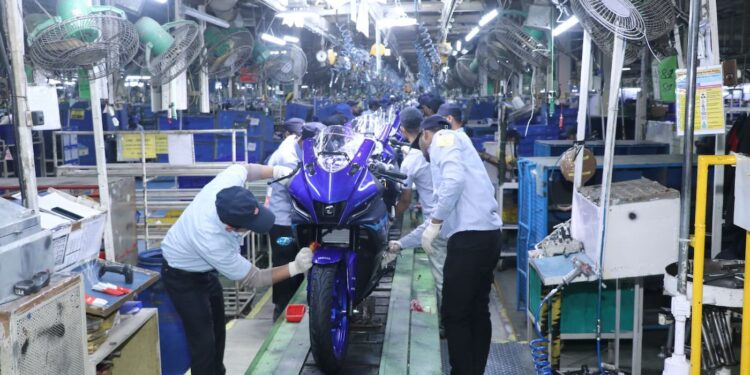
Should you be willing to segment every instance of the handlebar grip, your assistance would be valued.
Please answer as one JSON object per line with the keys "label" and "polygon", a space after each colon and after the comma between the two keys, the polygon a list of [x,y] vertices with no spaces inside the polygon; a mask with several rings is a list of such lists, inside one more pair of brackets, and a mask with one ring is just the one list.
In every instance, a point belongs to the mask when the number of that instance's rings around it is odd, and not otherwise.
{"label": "handlebar grip", "polygon": [[384,171],[380,171],[381,175],[388,177],[390,177],[396,179],[404,180],[408,178],[408,176],[402,173],[398,172]]}

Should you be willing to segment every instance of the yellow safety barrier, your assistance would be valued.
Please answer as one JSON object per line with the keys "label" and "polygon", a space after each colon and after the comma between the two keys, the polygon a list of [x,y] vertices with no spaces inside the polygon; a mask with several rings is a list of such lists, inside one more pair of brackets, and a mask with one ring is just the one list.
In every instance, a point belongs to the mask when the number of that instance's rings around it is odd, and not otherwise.
{"label": "yellow safety barrier", "polygon": [[[701,370],[702,334],[703,292],[705,247],[706,227],[706,217],[708,174],[710,166],[727,165],[736,165],[736,157],[732,155],[703,155],[698,157],[698,166],[697,177],[694,246],[692,306],[691,337],[691,375],[701,375]],[[745,276],[743,295],[743,313],[740,364],[741,368],[740,374],[750,374],[750,319],[745,319],[750,313],[750,281]],[[750,232],[747,232],[746,261],[750,260]],[[745,264],[745,275],[749,274],[746,262]]]}

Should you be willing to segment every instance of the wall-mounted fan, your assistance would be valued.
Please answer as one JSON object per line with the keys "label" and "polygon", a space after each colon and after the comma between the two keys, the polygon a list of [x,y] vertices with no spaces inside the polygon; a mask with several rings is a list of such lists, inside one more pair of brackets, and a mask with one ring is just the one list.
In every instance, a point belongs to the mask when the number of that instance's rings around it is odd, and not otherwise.
{"label": "wall-mounted fan", "polygon": [[219,79],[231,77],[253,56],[253,50],[255,45],[253,36],[247,29],[241,28],[232,28],[224,30],[209,25],[204,32],[204,38],[206,49],[206,54],[204,59],[200,65],[207,70],[209,77]]}
{"label": "wall-mounted fan", "polygon": [[271,56],[266,62],[263,69],[268,79],[280,83],[288,83],[296,81],[301,81],[307,70],[307,59],[303,50],[296,46],[292,45],[276,54]]}
{"label": "wall-mounted fan", "polygon": [[57,6],[57,16],[52,18],[34,17],[31,21],[34,27],[28,37],[30,60],[45,73],[52,76],[68,76],[77,74],[80,67],[86,71],[89,79],[95,79],[113,73],[132,60],[138,49],[136,28],[130,23],[122,10],[106,6],[90,6],[85,1],[75,0],[60,0]]}
{"label": "wall-mounted fan", "polygon": [[145,52],[145,66],[151,74],[151,84],[156,86],[168,83],[185,71],[202,53],[204,44],[203,35],[198,24],[192,21],[180,20],[161,25],[151,18],[143,17],[136,22],[136,27]]}

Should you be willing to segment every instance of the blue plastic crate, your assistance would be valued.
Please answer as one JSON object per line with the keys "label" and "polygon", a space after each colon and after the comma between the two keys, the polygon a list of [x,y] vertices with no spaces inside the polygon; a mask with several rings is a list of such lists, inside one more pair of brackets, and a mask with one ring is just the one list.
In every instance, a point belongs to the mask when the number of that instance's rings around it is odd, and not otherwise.
{"label": "blue plastic crate", "polygon": [[[517,239],[517,310],[526,309],[528,272],[528,251],[548,234],[553,226],[568,217],[556,217],[550,214],[549,205],[550,192],[554,190],[551,184],[571,184],[562,180],[562,176],[557,165],[558,157],[532,157],[518,159],[519,188],[518,217],[519,232]],[[681,183],[682,159],[680,155],[622,155],[615,158],[613,170],[613,182],[637,179],[643,177],[656,181],[671,188],[680,189]],[[587,185],[601,184],[601,157],[598,157],[599,170]]]}
{"label": "blue plastic crate", "polygon": [[305,104],[295,103],[288,103],[286,107],[285,119],[296,118],[300,118],[304,120],[308,120],[308,116],[312,116],[313,110],[313,106]]}

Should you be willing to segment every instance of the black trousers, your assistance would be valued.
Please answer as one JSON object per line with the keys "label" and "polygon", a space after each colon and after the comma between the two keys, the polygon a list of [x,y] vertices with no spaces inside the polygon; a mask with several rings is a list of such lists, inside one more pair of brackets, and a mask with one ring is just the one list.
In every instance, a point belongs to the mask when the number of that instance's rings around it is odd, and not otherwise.
{"label": "black trousers", "polygon": [[225,375],[223,361],[226,334],[225,329],[225,314],[222,288],[216,272],[197,273],[184,271],[170,267],[165,261],[162,267],[162,277],[166,290],[182,321],[186,335],[191,359],[191,374],[196,375]]}
{"label": "black trousers", "polygon": [[468,231],[456,233],[449,238],[447,248],[447,256],[444,267],[444,281],[441,314],[448,345],[449,357],[453,375],[480,375],[484,374],[490,346],[492,329],[489,308],[489,295],[494,277],[493,273],[500,254],[501,231]]}
{"label": "black trousers", "polygon": [[[286,226],[274,225],[269,233],[271,239],[272,255],[272,266],[277,267],[293,262],[300,249],[294,240],[289,245],[281,245],[277,243],[278,239],[284,237],[293,238],[293,232],[291,226]],[[272,300],[275,306],[274,313],[274,321],[280,316],[304,279],[304,275],[298,275],[294,277],[277,283],[272,286]]]}

